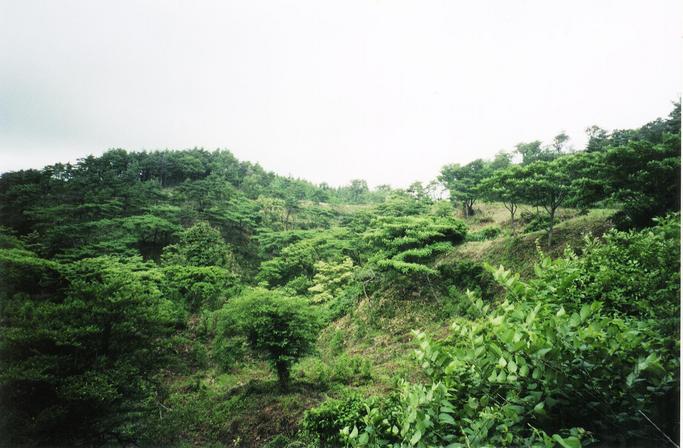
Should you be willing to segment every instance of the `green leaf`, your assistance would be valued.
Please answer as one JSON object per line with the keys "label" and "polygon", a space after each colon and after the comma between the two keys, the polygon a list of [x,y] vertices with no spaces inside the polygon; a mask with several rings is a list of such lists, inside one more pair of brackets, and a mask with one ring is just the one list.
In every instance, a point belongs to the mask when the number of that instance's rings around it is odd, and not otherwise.
{"label": "green leaf", "polygon": [[580,313],[580,317],[583,322],[589,315],[590,315],[592,310],[590,305],[585,305],[581,308]]}
{"label": "green leaf", "polygon": [[549,352],[552,350],[552,347],[547,347],[549,348],[545,348],[538,350],[535,354],[535,355],[542,358],[543,357]]}
{"label": "green leaf", "polygon": [[517,372],[517,364],[513,361],[515,360],[511,360],[508,364],[507,367],[509,372],[514,374],[515,373]]}
{"label": "green leaf", "polygon": [[529,369],[527,365],[525,364],[524,364],[520,367],[519,371],[519,375],[523,377],[525,377],[528,375]]}
{"label": "green leaf", "polygon": [[420,430],[416,430],[410,441],[411,446],[413,446],[419,442],[422,436],[422,432]]}
{"label": "green leaf", "polygon": [[439,413],[439,422],[448,424],[453,425],[455,425],[456,424],[454,418],[450,415],[445,413],[441,413],[440,415]]}
{"label": "green leaf", "polygon": [[558,443],[564,448],[581,448],[581,444],[580,440],[576,437],[572,436],[565,438],[563,438],[555,433],[551,438]]}

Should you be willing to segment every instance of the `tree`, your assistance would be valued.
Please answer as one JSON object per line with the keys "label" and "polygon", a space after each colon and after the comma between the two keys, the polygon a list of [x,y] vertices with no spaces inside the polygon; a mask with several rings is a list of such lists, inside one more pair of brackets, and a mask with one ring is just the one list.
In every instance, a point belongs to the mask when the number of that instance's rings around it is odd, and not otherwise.
{"label": "tree", "polygon": [[494,171],[502,169],[509,167],[512,163],[512,154],[506,151],[502,150],[495,154],[493,161],[490,162],[490,168]]}
{"label": "tree", "polygon": [[190,313],[197,313],[203,310],[214,310],[220,307],[223,301],[235,293],[238,287],[238,277],[232,272],[224,268],[213,266],[169,265],[163,267],[161,271],[164,275],[160,288],[165,297],[178,304],[182,304]]}
{"label": "tree", "polygon": [[284,202],[285,216],[284,214],[283,223],[285,230],[290,229],[290,217],[300,211],[301,207],[299,202],[305,198],[305,193],[303,184],[299,181],[291,178],[283,179],[283,184],[277,194]]}
{"label": "tree", "polygon": [[180,235],[180,240],[178,244],[171,245],[166,247],[162,256],[162,261],[166,264],[192,265],[195,266],[208,266],[233,267],[235,263],[231,248],[223,239],[219,231],[215,229],[205,222],[200,222],[183,231]]}
{"label": "tree", "polygon": [[373,227],[363,235],[366,240],[375,251],[370,261],[381,268],[391,270],[405,274],[421,274],[434,275],[438,272],[427,264],[439,255],[446,252],[464,240],[468,229],[463,222],[450,218],[443,218],[427,216],[403,216],[401,217],[382,217],[373,222]]}
{"label": "tree", "polygon": [[563,131],[554,137],[550,147],[555,155],[558,156],[562,154],[565,150],[566,143],[570,140],[570,137]]}
{"label": "tree", "polygon": [[257,355],[266,359],[276,371],[280,388],[284,391],[288,389],[290,378],[290,369],[300,358],[312,351],[322,324],[319,313],[304,298],[288,296],[279,291],[255,288],[247,291],[226,306],[228,311],[225,315],[231,318],[236,332],[245,336],[249,346]]}
{"label": "tree", "polygon": [[362,179],[353,179],[348,187],[344,187],[344,189],[348,190],[349,200],[354,203],[362,203],[367,195],[369,191],[368,185],[366,181]]}
{"label": "tree", "polygon": [[519,186],[524,198],[533,205],[542,206],[549,215],[548,234],[548,246],[552,245],[552,237],[557,209],[568,201],[572,194],[576,193],[577,184],[579,180],[573,171],[573,157],[564,157],[551,161],[536,161],[524,167],[520,174],[521,179]]}
{"label": "tree", "polygon": [[0,330],[0,357],[4,365],[0,377],[0,432],[5,446],[98,446],[115,441],[122,445],[132,443],[139,416],[153,411],[154,398],[161,390],[158,375],[162,367],[169,364],[171,353],[169,341],[176,312],[173,304],[161,296],[147,265],[138,258],[124,263],[107,256],[64,265],[41,259],[26,251],[0,250],[0,271],[11,275],[12,286],[0,290],[3,324]]}
{"label": "tree", "polygon": [[316,274],[313,279],[314,285],[307,289],[312,294],[311,301],[315,303],[321,303],[330,301],[336,297],[352,279],[354,266],[351,258],[345,257],[339,262],[330,262],[320,261],[315,263]]}
{"label": "tree", "polygon": [[431,200],[425,187],[420,181],[415,181],[407,188],[406,192],[415,199],[419,201],[423,201],[428,203],[432,201]]}
{"label": "tree", "polygon": [[515,150],[522,158],[521,165],[527,165],[535,161],[542,160],[544,159],[544,151],[542,147],[542,141],[537,140],[527,143],[520,143],[515,146]]}
{"label": "tree", "polygon": [[502,202],[511,215],[511,225],[514,229],[515,223],[515,215],[518,205],[524,198],[524,191],[522,187],[522,175],[523,169],[518,165],[513,165],[506,169],[496,171],[489,177],[483,180],[481,186],[482,193],[486,199],[493,201]]}
{"label": "tree", "polygon": [[588,127],[585,131],[588,137],[588,142],[586,146],[586,152],[593,152],[602,151],[606,146],[609,137],[609,133],[605,130],[598,126],[595,125]]}
{"label": "tree", "polygon": [[175,239],[181,228],[165,219],[151,214],[145,214],[128,217],[123,219],[121,223],[126,232],[135,238],[135,246],[139,251],[143,258],[159,261],[163,248],[171,243]]}
{"label": "tree", "polygon": [[447,165],[442,168],[439,180],[448,188],[451,200],[454,204],[458,202],[462,203],[464,216],[468,217],[474,214],[473,206],[479,196],[479,192],[478,188],[480,181],[489,175],[490,171],[489,165],[483,159],[478,159],[463,166],[457,164]]}
{"label": "tree", "polygon": [[664,135],[662,143],[655,144],[645,141],[631,141],[624,145],[607,148],[604,152],[604,169],[603,174],[607,187],[613,198],[623,202],[623,211],[618,218],[618,224],[623,227],[634,227],[639,228],[650,225],[653,217],[660,216],[667,212],[680,210],[681,162],[680,153],[681,147],[680,133]]}
{"label": "tree", "polygon": [[285,201],[281,199],[265,196],[259,196],[256,201],[259,208],[259,214],[261,219],[261,223],[267,227],[276,230],[280,230],[284,229],[283,220],[285,213]]}

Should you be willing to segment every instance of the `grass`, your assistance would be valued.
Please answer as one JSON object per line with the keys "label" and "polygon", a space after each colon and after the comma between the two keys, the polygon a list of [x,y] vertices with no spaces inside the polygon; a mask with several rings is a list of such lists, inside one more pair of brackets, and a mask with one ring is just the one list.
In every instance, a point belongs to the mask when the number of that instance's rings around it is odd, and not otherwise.
{"label": "grass", "polygon": [[[508,212],[501,204],[486,204],[480,211],[480,217],[474,216],[466,220],[471,229],[480,229],[488,225],[496,224],[504,228],[505,232],[495,239],[484,241],[472,241],[462,244],[440,259],[438,263],[452,263],[464,259],[480,262],[487,262],[493,265],[503,265],[518,272],[523,276],[533,273],[533,266],[538,259],[539,247],[545,254],[555,257],[562,255],[567,245],[579,250],[587,233],[599,238],[612,227],[609,217],[614,214],[614,210],[606,209],[593,209],[581,216],[576,209],[560,209],[558,214],[563,220],[557,223],[554,228],[552,246],[547,246],[547,232],[543,230],[527,233],[513,233],[509,223],[509,212],[506,217],[502,211]],[[530,207],[523,208],[532,211]]]}

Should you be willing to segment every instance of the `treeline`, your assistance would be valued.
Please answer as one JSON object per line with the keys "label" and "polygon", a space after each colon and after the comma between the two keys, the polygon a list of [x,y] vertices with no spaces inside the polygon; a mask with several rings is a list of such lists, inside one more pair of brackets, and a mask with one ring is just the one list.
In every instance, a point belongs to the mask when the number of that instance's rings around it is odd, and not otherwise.
{"label": "treeline", "polygon": [[183,199],[196,202],[195,207],[200,209],[217,200],[246,199],[255,201],[266,196],[275,200],[275,204],[261,204],[262,208],[277,206],[293,212],[301,201],[340,203],[359,203],[382,202],[393,190],[388,186],[381,186],[371,192],[364,180],[354,180],[348,186],[333,188],[326,184],[315,185],[305,180],[277,175],[249,162],[239,161],[227,150],[208,151],[201,149],[177,151],[130,152],[120,149],[106,151],[101,157],[89,156],[78,161],[75,165],[58,163],[39,170],[34,169],[4,173],[0,178],[0,193],[1,197],[0,224],[24,233],[30,232],[39,222],[41,217],[31,213],[31,209],[44,208],[44,204],[61,204],[70,218],[81,215],[81,220],[134,215],[165,199],[164,190],[177,191]]}
{"label": "treeline", "polygon": [[[617,130],[611,133],[594,126],[587,130],[590,137],[585,151],[569,152],[566,148],[568,137],[563,133],[556,136],[550,145],[545,146],[539,141],[518,144],[514,152],[500,152],[493,161],[479,159],[464,165],[448,165],[442,169],[439,179],[448,189],[453,202],[461,205],[465,216],[472,215],[475,201],[482,200],[502,202],[509,211],[513,225],[518,204],[527,204],[543,208],[546,212],[548,239],[550,245],[557,210],[561,207],[586,208],[597,205],[612,205],[622,210],[614,219],[620,228],[640,228],[651,224],[653,218],[667,212],[680,210],[680,153],[681,105],[678,101],[667,119],[658,119],[636,130]],[[513,163],[513,157],[520,158],[520,163]]]}

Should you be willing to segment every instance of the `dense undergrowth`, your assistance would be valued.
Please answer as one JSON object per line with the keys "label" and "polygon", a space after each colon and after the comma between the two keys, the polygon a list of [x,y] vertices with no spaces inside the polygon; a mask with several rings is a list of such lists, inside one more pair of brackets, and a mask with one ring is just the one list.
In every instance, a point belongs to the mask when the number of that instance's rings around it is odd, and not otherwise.
{"label": "dense undergrowth", "polygon": [[362,180],[340,189],[279,176],[252,164],[238,161],[228,152],[199,150],[128,153],[119,149],[72,164],[3,174],[0,178],[0,360],[0,432],[3,446],[238,446],[298,447],[378,446],[459,447],[492,446],[634,446],[677,443],[679,412],[680,206],[671,196],[680,186],[680,104],[670,117],[631,131],[617,131],[579,154],[554,153],[537,145],[517,163],[506,157],[445,167],[440,178],[452,200],[438,200],[433,187],[415,183],[404,191],[383,186],[370,191]]}

